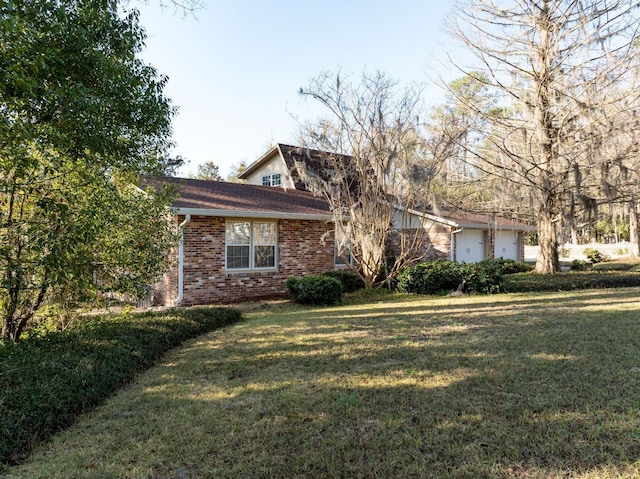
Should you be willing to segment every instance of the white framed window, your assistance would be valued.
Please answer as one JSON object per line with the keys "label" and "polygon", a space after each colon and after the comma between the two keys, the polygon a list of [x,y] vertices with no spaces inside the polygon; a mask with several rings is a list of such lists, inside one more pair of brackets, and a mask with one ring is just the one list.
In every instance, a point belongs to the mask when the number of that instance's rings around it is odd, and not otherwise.
{"label": "white framed window", "polygon": [[281,186],[282,182],[282,175],[279,173],[273,173],[275,174],[266,175],[262,176],[262,185],[265,186]]}
{"label": "white framed window", "polygon": [[225,244],[226,270],[232,270],[272,269],[276,267],[277,233],[276,222],[231,220],[226,222],[225,229]]}
{"label": "white framed window", "polygon": [[338,252],[338,247],[337,242],[334,247],[334,265],[337,266],[343,266],[352,265],[353,263],[353,259],[349,250],[348,249],[345,253],[346,261],[342,259]]}

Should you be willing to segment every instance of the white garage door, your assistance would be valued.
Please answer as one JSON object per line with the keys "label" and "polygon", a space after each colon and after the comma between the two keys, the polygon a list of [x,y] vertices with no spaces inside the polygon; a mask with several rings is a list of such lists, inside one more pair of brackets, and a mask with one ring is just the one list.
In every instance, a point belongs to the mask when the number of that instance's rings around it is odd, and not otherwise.
{"label": "white garage door", "polygon": [[485,259],[484,231],[482,230],[465,229],[461,232],[456,234],[456,258],[458,262],[464,262],[468,263],[481,261]]}
{"label": "white garage door", "polygon": [[517,234],[512,231],[496,231],[495,242],[495,257],[509,259],[518,260],[518,243]]}

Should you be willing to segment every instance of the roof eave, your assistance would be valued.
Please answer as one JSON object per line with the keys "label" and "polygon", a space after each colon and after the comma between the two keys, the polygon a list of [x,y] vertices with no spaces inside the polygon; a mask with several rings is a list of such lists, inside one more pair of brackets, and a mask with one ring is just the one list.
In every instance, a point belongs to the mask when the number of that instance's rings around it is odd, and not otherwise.
{"label": "roof eave", "polygon": [[265,153],[250,165],[241,173],[238,175],[238,179],[246,180],[249,175],[259,168],[277,152],[280,152],[279,144],[277,143],[272,147]]}
{"label": "roof eave", "polygon": [[306,220],[333,221],[333,215],[329,213],[324,214],[304,213],[279,212],[273,211],[230,210],[197,208],[189,208],[179,207],[174,209],[174,212],[179,215],[184,215],[218,217],[248,218],[267,219],[289,219]]}
{"label": "roof eave", "polygon": [[519,231],[534,231],[537,229],[535,227],[528,225],[497,225],[485,223],[468,223],[460,222],[458,226],[469,229],[494,229],[498,230]]}

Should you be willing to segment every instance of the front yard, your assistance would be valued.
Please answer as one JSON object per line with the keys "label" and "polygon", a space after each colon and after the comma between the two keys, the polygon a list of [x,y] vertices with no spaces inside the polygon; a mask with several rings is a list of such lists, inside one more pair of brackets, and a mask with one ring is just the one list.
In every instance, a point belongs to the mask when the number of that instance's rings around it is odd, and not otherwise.
{"label": "front yard", "polygon": [[39,450],[23,465],[7,469],[5,478],[298,478],[503,477],[536,478],[593,477],[640,477],[640,288],[570,292],[441,298],[392,295],[330,308],[308,308],[277,302],[245,314],[247,321],[204,335],[169,354],[159,365]]}

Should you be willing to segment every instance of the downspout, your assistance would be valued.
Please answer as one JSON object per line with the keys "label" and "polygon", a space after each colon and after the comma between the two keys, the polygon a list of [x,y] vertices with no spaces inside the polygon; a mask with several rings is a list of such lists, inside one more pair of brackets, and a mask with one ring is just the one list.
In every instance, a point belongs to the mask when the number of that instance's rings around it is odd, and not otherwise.
{"label": "downspout", "polygon": [[455,261],[455,249],[456,245],[454,243],[454,235],[463,231],[464,227],[460,227],[460,228],[456,230],[452,230],[450,234],[450,259],[451,261]]}
{"label": "downspout", "polygon": [[183,300],[184,293],[183,288],[184,290],[184,226],[191,221],[191,214],[186,214],[183,222],[179,226],[179,240],[178,263],[178,296],[174,302],[174,306],[179,306]]}

